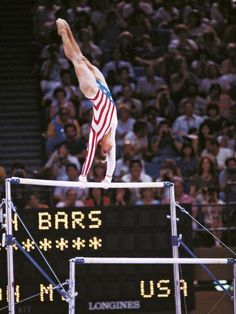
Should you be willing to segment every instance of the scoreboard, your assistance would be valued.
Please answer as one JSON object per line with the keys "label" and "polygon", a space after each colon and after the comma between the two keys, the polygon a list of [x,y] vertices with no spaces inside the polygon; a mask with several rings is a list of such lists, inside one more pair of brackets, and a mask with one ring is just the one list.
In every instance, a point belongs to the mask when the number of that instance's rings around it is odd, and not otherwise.
{"label": "scoreboard", "polygon": [[[63,283],[69,277],[69,259],[79,256],[100,257],[172,257],[170,220],[166,217],[169,213],[169,206],[164,205],[156,206],[116,206],[85,208],[70,208],[43,210],[26,209],[18,210],[18,214],[24,222],[60,280]],[[158,313],[162,311],[175,312],[173,273],[173,265],[152,265],[148,264],[138,265],[93,265],[76,265],[76,290],[78,294],[76,301],[76,314],[101,313]],[[16,313],[49,314],[62,314],[67,313],[67,304],[19,250],[15,247],[14,254],[15,296],[16,302],[36,294],[34,298],[16,305]],[[23,228],[15,213],[13,219],[13,235],[23,247],[49,275],[55,281],[53,276],[40,255],[37,251],[35,245]],[[193,276],[193,265],[181,265],[181,283],[180,281],[182,303],[191,311],[194,307]],[[5,248],[0,247],[0,309],[7,304],[7,281],[6,252]],[[187,216],[179,212],[178,232],[182,234],[184,242],[191,247],[192,239],[191,222]],[[186,257],[185,253],[180,250],[180,257]]]}

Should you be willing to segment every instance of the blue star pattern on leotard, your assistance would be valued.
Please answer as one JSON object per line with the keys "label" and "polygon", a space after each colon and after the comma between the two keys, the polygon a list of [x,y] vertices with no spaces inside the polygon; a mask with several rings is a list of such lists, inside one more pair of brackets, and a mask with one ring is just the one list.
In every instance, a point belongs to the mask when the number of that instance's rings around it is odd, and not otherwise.
{"label": "blue star pattern on leotard", "polygon": [[96,80],[97,83],[100,90],[108,97],[110,101],[114,103],[114,101],[112,97],[111,93],[109,89],[103,85],[102,85],[100,81]]}

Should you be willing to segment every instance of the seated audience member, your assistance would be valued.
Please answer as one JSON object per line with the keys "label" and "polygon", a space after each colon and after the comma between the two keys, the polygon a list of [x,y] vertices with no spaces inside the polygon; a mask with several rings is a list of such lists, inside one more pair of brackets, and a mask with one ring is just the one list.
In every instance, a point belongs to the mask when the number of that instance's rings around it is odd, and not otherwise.
{"label": "seated audience member", "polygon": [[91,188],[90,187],[88,196],[83,200],[84,202],[84,206],[88,207],[103,206],[109,206],[110,204],[110,198],[106,195],[106,191],[104,189],[100,188]]}
{"label": "seated audience member", "polygon": [[161,85],[158,89],[157,87],[155,98],[148,101],[148,105],[157,107],[158,113],[156,117],[158,120],[167,119],[167,120],[172,122],[175,120],[177,113],[176,107],[172,100],[171,101],[170,93],[168,85]]}
{"label": "seated audience member", "polygon": [[187,97],[182,100],[184,102],[188,100],[190,100],[194,105],[194,112],[196,115],[203,116],[206,112],[206,110],[207,100],[201,97],[200,94],[198,86],[199,85],[195,82],[189,82],[187,85],[186,91]]}
{"label": "seated audience member", "polygon": [[175,49],[181,53],[186,59],[190,61],[193,60],[195,55],[198,50],[198,47],[195,41],[189,38],[188,37],[188,26],[184,24],[178,24],[175,30],[176,38],[171,41],[169,45],[169,48]]}
{"label": "seated audience member", "polygon": [[121,177],[129,172],[130,161],[133,159],[135,150],[134,145],[132,145],[130,141],[125,141],[123,146],[122,155],[116,162],[116,166],[114,174],[115,177],[120,179]]}
{"label": "seated audience member", "polygon": [[236,157],[231,157],[226,160],[225,165],[226,163],[226,168],[222,170],[219,174],[219,179],[220,195],[220,199],[225,202],[236,202]]}
{"label": "seated audience member", "polygon": [[169,124],[167,120],[161,120],[157,128],[157,133],[152,136],[150,141],[152,160],[155,161],[161,160],[169,158],[170,159],[176,158],[179,154],[178,155],[178,150],[180,146],[180,143],[176,141],[171,128],[170,129]]}
{"label": "seated audience member", "polygon": [[[79,170],[76,164],[72,163],[68,163],[66,166],[66,177],[63,179],[66,181],[78,181],[79,174]],[[53,198],[55,202],[62,201],[65,199],[65,194],[69,187],[56,187],[54,190],[53,194]],[[77,199],[80,200],[86,195],[87,195],[87,189],[82,189],[78,188],[76,189],[77,195]]]}
{"label": "seated audience member", "polygon": [[98,182],[102,182],[100,181],[104,180],[106,172],[106,164],[103,162],[96,162],[93,167],[93,171],[91,172],[93,172],[92,177],[93,177],[93,181]]}
{"label": "seated audience member", "polygon": [[184,143],[181,149],[181,155],[176,161],[181,173],[181,177],[183,177],[184,183],[184,190],[189,192],[190,186],[190,181],[192,177],[196,173],[197,169],[198,161],[194,151],[193,146],[189,143]]}
{"label": "seated audience member", "polygon": [[127,105],[129,109],[132,116],[133,117],[137,119],[142,117],[143,105],[141,101],[137,98],[134,97],[134,92],[132,87],[130,84],[126,84],[122,86],[122,91],[120,96],[117,100],[116,103],[118,106],[118,108],[121,108],[121,104],[123,104]]}
{"label": "seated audience member", "polygon": [[72,118],[70,118],[70,111],[68,107],[64,105],[61,105],[59,109],[58,113],[51,121],[48,126],[47,132],[46,135],[47,138],[46,143],[46,149],[49,156],[55,149],[57,145],[62,142],[66,139],[64,131],[64,126],[69,123],[71,123],[75,125],[77,132],[78,137],[80,137],[80,127],[76,119]]}
{"label": "seated audience member", "polygon": [[133,130],[124,136],[124,141],[129,141],[133,145],[135,150],[134,154],[134,158],[135,158],[139,159],[144,157],[148,147],[148,130],[147,123],[143,120],[137,120],[134,124],[133,126]]}
{"label": "seated audience member", "polygon": [[76,127],[73,123],[69,123],[64,126],[65,139],[64,143],[66,146],[70,154],[77,157],[82,165],[83,162],[86,154],[86,150],[87,148],[86,143],[82,138],[78,137],[78,135]]}
{"label": "seated audience member", "polygon": [[201,154],[204,149],[205,149],[206,141],[207,138],[213,135],[213,133],[210,127],[210,126],[207,121],[203,121],[200,126],[198,132],[198,154],[202,155]]}
{"label": "seated audience member", "polygon": [[211,103],[207,105],[207,114],[205,122],[208,123],[209,126],[212,131],[217,135],[219,134],[227,120],[226,118],[225,118],[220,115],[219,107],[217,104]]}
{"label": "seated audience member", "polygon": [[202,153],[202,157],[207,156],[208,156],[213,160],[214,160],[217,166],[217,170],[219,170],[219,171],[225,168],[225,163],[226,159],[233,156],[233,152],[231,149],[220,147],[220,146],[216,138],[214,137],[210,137],[206,139],[206,148],[204,149]]}
{"label": "seated audience member", "polygon": [[233,101],[229,94],[225,92],[222,88],[220,84],[216,83],[212,84],[209,90],[209,95],[207,96],[207,100],[208,104],[216,104],[218,107],[218,112],[217,112],[220,117],[228,119],[230,118],[231,109],[233,105]]}
{"label": "seated audience member", "polygon": [[116,131],[116,138],[117,152],[118,158],[120,157],[124,144],[124,139],[126,134],[130,132],[132,132],[135,121],[136,120],[131,117],[131,111],[129,105],[125,104],[120,104],[118,107],[118,123]]}
{"label": "seated audience member", "polygon": [[78,170],[79,170],[80,172],[81,166],[78,160],[75,156],[70,155],[68,150],[65,144],[63,143],[59,145],[59,147],[52,154],[47,162],[44,167],[50,169],[51,173],[51,179],[62,180],[66,180],[67,178],[66,170],[66,166],[71,163],[75,164]]}
{"label": "seated audience member", "polygon": [[32,193],[29,193],[27,197],[26,204],[25,208],[28,209],[47,209],[50,207],[46,204],[45,204],[42,202],[41,201],[38,193],[34,192],[30,192]]}
{"label": "seated audience member", "polygon": [[[134,159],[130,161],[129,170],[129,172],[121,177],[121,181],[126,182],[151,182],[152,180],[151,176],[145,174],[142,162],[140,159]],[[140,189],[138,189],[134,188],[136,189],[131,189],[131,199],[132,203],[135,203],[139,198],[140,200]]]}
{"label": "seated audience member", "polygon": [[155,190],[152,188],[142,188],[140,191],[141,199],[136,202],[136,205],[156,205],[160,204],[159,199],[158,201],[155,197]]}
{"label": "seated audience member", "polygon": [[[222,205],[224,204],[218,197],[218,191],[213,188],[209,188],[205,191],[202,206],[203,224],[208,228],[212,228],[211,232],[219,239],[222,240],[223,234],[222,230],[217,230],[218,228],[222,228],[223,226],[222,212],[223,210]],[[216,246],[220,246],[220,242],[215,239],[211,238],[208,238],[205,234],[204,244],[210,246],[214,245]]]}
{"label": "seated audience member", "polygon": [[200,92],[206,95],[209,93],[210,88],[212,85],[212,84],[216,83],[220,84],[223,89],[227,91],[228,91],[230,87],[230,83],[229,78],[226,77],[221,75],[221,72],[219,67],[218,64],[217,64],[213,62],[209,62],[206,68],[206,77],[200,80],[199,86],[200,90]]}
{"label": "seated audience member", "polygon": [[204,190],[210,187],[218,188],[218,178],[216,166],[212,159],[206,156],[200,159],[197,172],[192,178],[190,185],[190,195],[195,198],[197,202],[201,203],[203,198],[203,194]]}
{"label": "seated audience member", "polygon": [[161,77],[155,76],[154,74],[154,70],[152,65],[148,65],[146,68],[146,74],[144,77],[140,77],[138,80],[137,85],[137,89],[136,91],[139,96],[143,99],[149,99],[155,97],[156,90],[162,85],[164,85],[166,84],[165,80]]}
{"label": "seated audience member", "polygon": [[190,129],[190,128],[194,128],[198,131],[199,127],[203,121],[203,118],[199,116],[194,114],[194,103],[188,100],[186,100],[183,104],[184,114],[178,117],[177,118],[174,123],[172,128],[175,135],[182,136],[187,135]]}
{"label": "seated audience member", "polygon": [[171,75],[170,80],[170,85],[172,93],[172,98],[175,102],[179,102],[183,97],[190,82],[196,82],[196,78],[194,74],[189,70],[187,63],[185,59],[181,59],[177,65],[177,67],[175,73]]}
{"label": "seated audience member", "polygon": [[70,208],[75,207],[81,207],[85,206],[83,202],[82,201],[77,199],[77,192],[75,188],[69,188],[65,193],[65,198],[64,200],[59,202],[56,204],[56,208],[62,208],[66,207]]}
{"label": "seated audience member", "polygon": [[149,175],[145,174],[143,170],[143,166],[141,160],[137,159],[134,159],[130,161],[129,168],[129,173],[126,174],[120,179],[124,182],[151,182],[152,180],[152,179]]}
{"label": "seated audience member", "polygon": [[50,108],[50,112],[49,115],[50,119],[54,119],[52,118],[56,116],[55,115],[59,113],[59,110],[60,108],[65,106],[69,108],[69,113],[70,118],[74,118],[75,116],[75,108],[74,104],[69,98],[69,101],[66,97],[67,95],[65,90],[63,87],[59,86],[53,91]]}
{"label": "seated audience member", "polygon": [[125,188],[116,188],[118,189],[113,189],[111,193],[111,204],[114,205],[130,205],[131,203],[131,193],[129,189]]}
{"label": "seated audience member", "polygon": [[123,86],[128,85],[134,90],[136,85],[134,80],[133,78],[129,76],[129,69],[125,67],[118,69],[117,73],[118,75],[117,81],[113,86],[111,90],[112,94],[115,99],[120,97],[122,92]]}
{"label": "seated audience member", "polygon": [[222,73],[227,75],[228,74],[236,74],[236,66],[235,62],[236,58],[236,43],[234,42],[230,43],[228,43],[226,50],[227,54],[227,58],[223,60],[222,65]]}

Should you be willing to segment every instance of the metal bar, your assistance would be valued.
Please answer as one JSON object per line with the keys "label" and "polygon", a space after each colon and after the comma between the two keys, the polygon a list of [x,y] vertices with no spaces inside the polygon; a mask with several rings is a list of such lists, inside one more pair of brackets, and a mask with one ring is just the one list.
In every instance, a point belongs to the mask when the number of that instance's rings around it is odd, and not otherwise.
{"label": "metal bar", "polygon": [[121,257],[101,257],[103,258],[97,257],[75,257],[73,261],[77,264],[236,264],[236,259],[228,258],[143,258]]}
{"label": "metal bar", "polygon": [[71,259],[69,262],[69,297],[68,303],[69,309],[69,314],[75,314],[75,259]]}
{"label": "metal bar", "polygon": [[233,284],[233,294],[234,310],[234,314],[236,314],[236,264],[234,264],[233,267],[233,277],[234,275]]}
{"label": "metal bar", "polygon": [[14,240],[16,244],[19,249],[29,260],[38,270],[47,281],[52,284],[52,285],[58,293],[62,296],[67,300],[68,298],[68,296],[65,290],[63,289],[65,288],[61,289],[56,284],[48,275],[42,268],[31,256],[22,246],[17,240]]}
{"label": "metal bar", "polygon": [[[175,196],[174,185],[173,185],[169,187],[170,197],[170,207],[171,225],[172,245],[172,254],[174,259],[178,258],[179,257],[178,248],[178,241],[177,226],[176,213]],[[180,286],[180,282],[179,265],[176,263],[173,264],[174,280],[175,300],[175,306],[176,314],[181,314],[181,301]]]}
{"label": "metal bar", "polygon": [[9,179],[12,184],[34,185],[39,186],[56,186],[71,187],[90,188],[94,188],[98,187],[105,188],[163,188],[169,182],[116,182],[112,182],[108,184],[99,182],[91,182],[81,183],[82,182],[65,181],[47,180],[24,178],[13,177]]}
{"label": "metal bar", "polygon": [[6,178],[5,182],[6,204],[6,233],[7,255],[7,262],[8,284],[8,313],[11,314],[15,314],[15,299],[14,292],[15,294],[14,281],[14,268],[13,249],[13,245],[12,240],[13,236],[12,231],[12,223],[11,192],[11,187],[10,180]]}

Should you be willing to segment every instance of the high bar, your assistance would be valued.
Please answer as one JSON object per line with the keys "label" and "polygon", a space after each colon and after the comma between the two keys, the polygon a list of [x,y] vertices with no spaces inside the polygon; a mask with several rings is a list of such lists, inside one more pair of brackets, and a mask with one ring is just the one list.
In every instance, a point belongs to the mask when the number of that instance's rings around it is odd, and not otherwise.
{"label": "high bar", "polygon": [[28,178],[10,177],[12,178],[7,178],[6,181],[10,181],[11,184],[35,185],[38,186],[58,186],[63,187],[86,188],[113,188],[160,188],[173,186],[174,184],[170,182],[113,182],[109,183],[93,182],[88,182],[84,183],[73,181],[62,181],[52,180],[34,179]]}
{"label": "high bar", "polygon": [[138,258],[122,257],[116,258],[118,257],[101,257],[103,258],[95,257],[76,257],[72,259],[69,261],[78,264],[236,264],[236,259],[232,258]]}

